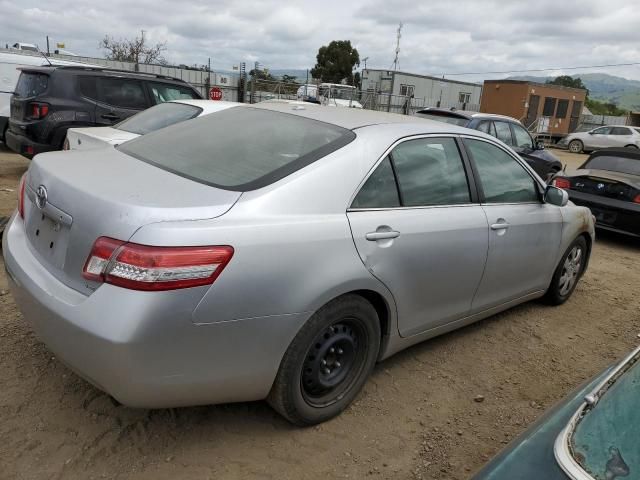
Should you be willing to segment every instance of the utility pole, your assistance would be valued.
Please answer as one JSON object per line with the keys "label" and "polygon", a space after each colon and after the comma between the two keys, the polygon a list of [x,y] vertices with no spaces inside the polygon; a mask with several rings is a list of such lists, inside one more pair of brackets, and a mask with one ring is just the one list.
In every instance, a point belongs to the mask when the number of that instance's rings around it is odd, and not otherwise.
{"label": "utility pole", "polygon": [[393,63],[393,70],[397,71],[399,67],[399,58],[400,46],[401,32],[403,25],[402,21],[401,23],[400,21],[397,31],[396,45],[394,62]]}
{"label": "utility pole", "polygon": [[366,70],[367,66],[366,68],[366,63],[369,58],[370,57],[364,57],[362,60],[364,64],[363,70]]}
{"label": "utility pole", "polygon": [[207,72],[207,76],[205,85],[206,91],[206,98],[209,98],[211,85],[211,60],[209,56],[208,61]]}
{"label": "utility pole", "polygon": [[254,64],[254,68],[251,82],[251,86],[250,103],[253,104],[255,100],[255,86],[257,78],[258,70],[259,66],[259,62],[256,61]]}
{"label": "utility pole", "polygon": [[46,38],[47,50],[47,56],[50,56],[50,50],[49,37],[47,34]]}

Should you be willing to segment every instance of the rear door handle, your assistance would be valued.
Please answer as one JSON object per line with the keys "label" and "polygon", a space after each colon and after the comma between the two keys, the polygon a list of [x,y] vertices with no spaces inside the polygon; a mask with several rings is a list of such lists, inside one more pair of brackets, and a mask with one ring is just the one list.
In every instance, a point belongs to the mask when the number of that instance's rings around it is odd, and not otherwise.
{"label": "rear door handle", "polygon": [[100,116],[104,119],[112,120],[116,120],[120,118],[119,116],[113,113],[105,113],[107,114],[103,114]]}
{"label": "rear door handle", "polygon": [[508,229],[510,225],[508,223],[504,222],[502,223],[496,223],[491,225],[491,229],[494,230],[503,230]]}
{"label": "rear door handle", "polygon": [[392,231],[379,231],[366,233],[365,238],[369,241],[373,241],[389,239],[394,239],[400,236],[400,232],[391,230]]}

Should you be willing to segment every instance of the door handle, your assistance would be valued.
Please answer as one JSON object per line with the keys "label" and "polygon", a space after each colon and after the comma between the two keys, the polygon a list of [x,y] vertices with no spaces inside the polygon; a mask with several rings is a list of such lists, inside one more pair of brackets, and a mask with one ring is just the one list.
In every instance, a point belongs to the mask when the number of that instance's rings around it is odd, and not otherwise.
{"label": "door handle", "polygon": [[400,236],[400,232],[391,230],[392,231],[379,231],[366,233],[365,238],[369,241],[375,241],[389,239],[394,239]]}
{"label": "door handle", "polygon": [[492,231],[493,230],[504,230],[509,228],[509,223],[504,222],[501,222],[493,224],[491,226]]}
{"label": "door handle", "polygon": [[107,114],[103,114],[100,116],[104,119],[112,120],[116,120],[120,118],[119,116],[113,113],[105,113]]}

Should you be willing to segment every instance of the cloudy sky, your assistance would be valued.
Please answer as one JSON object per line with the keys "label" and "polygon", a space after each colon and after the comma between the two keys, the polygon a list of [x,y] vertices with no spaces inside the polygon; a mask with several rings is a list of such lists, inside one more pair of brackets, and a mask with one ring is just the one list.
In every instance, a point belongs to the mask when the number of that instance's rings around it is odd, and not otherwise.
{"label": "cloudy sky", "polygon": [[[68,50],[84,55],[99,56],[98,42],[106,34],[116,37],[134,37],[143,29],[151,42],[167,42],[166,58],[172,63],[204,64],[210,56],[214,69],[229,69],[240,61],[258,62],[272,69],[313,67],[318,47],[335,39],[349,39],[372,68],[390,68],[394,57],[395,32],[400,21],[404,23],[401,42],[400,65],[402,70],[435,75],[469,72],[480,72],[640,62],[640,8],[637,0],[539,0],[535,2],[512,0],[316,0],[312,1],[242,0],[118,0],[100,1],[68,0],[0,0],[0,41],[2,45],[19,41],[46,46],[45,35],[49,35],[52,42],[64,42]],[[586,70],[605,72],[640,80],[640,66]],[[507,76],[488,74],[456,77],[465,80]],[[564,73],[559,70],[541,75]]]}

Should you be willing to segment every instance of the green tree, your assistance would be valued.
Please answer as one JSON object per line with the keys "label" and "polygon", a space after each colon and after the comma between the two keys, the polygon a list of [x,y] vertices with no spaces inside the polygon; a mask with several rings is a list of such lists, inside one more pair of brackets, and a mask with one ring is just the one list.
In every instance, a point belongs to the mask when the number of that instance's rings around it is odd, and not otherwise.
{"label": "green tree", "polygon": [[628,112],[625,110],[620,108],[615,104],[611,102],[603,102],[593,99],[588,98],[585,103],[588,109],[595,115],[625,116]]}
{"label": "green tree", "polygon": [[355,66],[359,66],[359,55],[357,49],[353,48],[349,40],[333,40],[329,45],[320,47],[317,56],[317,62],[315,66],[311,71],[312,77],[321,79],[323,82],[340,83],[345,79],[349,84],[353,84],[354,79],[353,72]]}
{"label": "green tree", "polygon": [[559,76],[552,80],[549,80],[545,83],[550,84],[557,85],[574,88],[586,90],[588,98],[589,91],[582,81],[580,77],[572,77],[567,75]]}
{"label": "green tree", "polygon": [[297,83],[297,78],[298,77],[286,74],[285,74],[283,75],[282,76],[282,82],[285,83]]}

